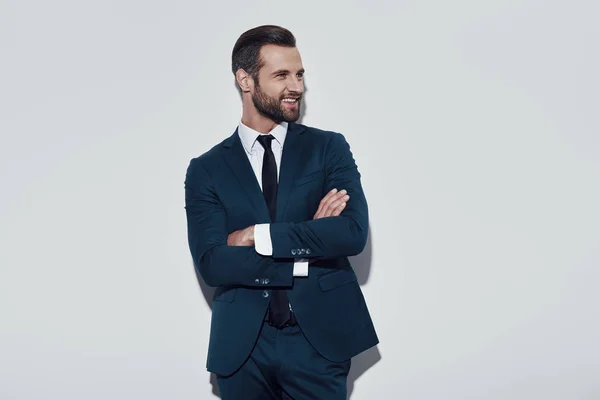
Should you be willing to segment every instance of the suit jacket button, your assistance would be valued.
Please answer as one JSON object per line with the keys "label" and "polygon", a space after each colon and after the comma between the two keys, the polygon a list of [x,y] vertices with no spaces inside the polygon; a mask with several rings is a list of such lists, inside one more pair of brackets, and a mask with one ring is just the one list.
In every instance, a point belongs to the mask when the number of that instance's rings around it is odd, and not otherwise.
{"label": "suit jacket button", "polygon": [[267,291],[263,291],[262,297],[263,296],[265,298],[266,298],[270,295],[269,294]]}

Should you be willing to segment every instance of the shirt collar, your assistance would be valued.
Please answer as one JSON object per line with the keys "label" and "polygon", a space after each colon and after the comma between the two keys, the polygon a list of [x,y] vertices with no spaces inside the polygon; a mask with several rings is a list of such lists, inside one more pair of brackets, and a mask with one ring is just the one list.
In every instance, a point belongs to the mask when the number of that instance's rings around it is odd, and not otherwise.
{"label": "shirt collar", "polygon": [[[257,137],[262,134],[245,125],[240,121],[238,128],[238,134],[241,140],[243,146],[245,150],[248,154],[251,154],[253,146],[255,145]],[[269,133],[273,136],[282,149],[287,134],[288,124],[287,122],[281,122],[274,127]]]}

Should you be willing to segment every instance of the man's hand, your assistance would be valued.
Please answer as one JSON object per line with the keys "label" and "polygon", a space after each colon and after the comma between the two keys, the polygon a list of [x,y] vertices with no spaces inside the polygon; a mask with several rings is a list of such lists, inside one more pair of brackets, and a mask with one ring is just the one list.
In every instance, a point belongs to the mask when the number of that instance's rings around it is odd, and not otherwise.
{"label": "man's hand", "polygon": [[254,246],[255,242],[254,241],[254,224],[244,229],[235,231],[228,235],[227,242],[227,246]]}
{"label": "man's hand", "polygon": [[326,217],[335,216],[339,216],[345,207],[347,202],[349,198],[345,189],[338,192],[337,189],[333,189],[322,199],[316,212],[313,219],[318,219]]}

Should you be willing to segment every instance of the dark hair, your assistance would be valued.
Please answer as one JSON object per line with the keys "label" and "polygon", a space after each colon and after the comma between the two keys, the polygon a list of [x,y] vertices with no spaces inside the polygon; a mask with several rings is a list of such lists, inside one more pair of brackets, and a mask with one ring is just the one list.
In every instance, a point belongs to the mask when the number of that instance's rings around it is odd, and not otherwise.
{"label": "dark hair", "polygon": [[239,37],[234,46],[232,53],[232,71],[235,75],[236,71],[240,68],[244,70],[258,82],[258,72],[263,65],[263,62],[260,57],[260,51],[263,45],[272,44],[287,47],[296,47],[296,40],[293,34],[288,30],[279,26],[271,25],[263,25],[249,30],[245,32]]}

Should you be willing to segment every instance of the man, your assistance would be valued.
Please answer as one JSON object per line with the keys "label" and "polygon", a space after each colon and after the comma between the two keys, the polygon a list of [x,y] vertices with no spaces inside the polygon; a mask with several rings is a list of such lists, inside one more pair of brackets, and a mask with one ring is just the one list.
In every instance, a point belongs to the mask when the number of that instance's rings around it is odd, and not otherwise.
{"label": "man", "polygon": [[201,156],[191,161],[186,174],[185,189],[189,245],[194,262],[204,282],[216,288],[212,305],[212,317],[207,369],[215,373],[222,399],[344,399],[351,357],[377,344],[378,339],[354,272],[347,257],[361,253],[366,243],[368,231],[368,210],[358,171],[348,144],[342,135],[297,124],[304,89],[302,61],[291,32],[278,26],[260,26],[241,34],[232,51],[232,69],[243,100],[243,117],[233,135]]}

